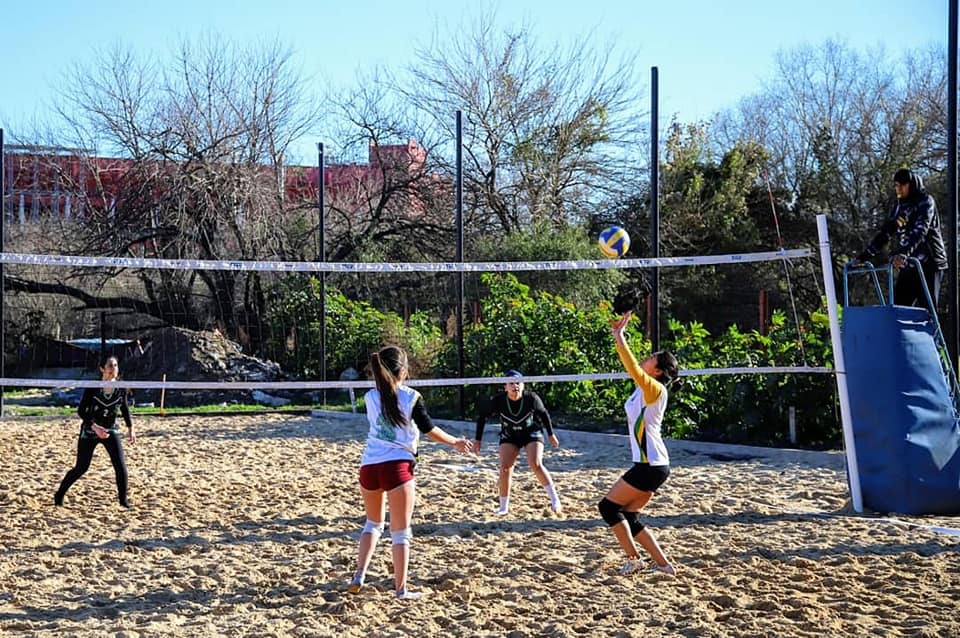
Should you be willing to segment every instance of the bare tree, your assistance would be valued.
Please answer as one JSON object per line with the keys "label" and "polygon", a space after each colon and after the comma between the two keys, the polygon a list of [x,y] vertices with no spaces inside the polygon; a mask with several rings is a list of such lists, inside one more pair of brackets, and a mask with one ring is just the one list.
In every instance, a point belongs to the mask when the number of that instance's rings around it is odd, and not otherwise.
{"label": "bare tree", "polygon": [[[59,173],[69,189],[82,199],[82,216],[70,229],[82,254],[208,259],[282,259],[303,255],[306,237],[288,229],[304,227],[290,222],[306,214],[301,202],[287,201],[283,165],[290,146],[314,126],[321,109],[304,91],[303,76],[292,66],[290,50],[276,42],[243,48],[210,35],[195,42],[183,41],[172,61],[140,56],[120,47],[96,55],[93,62],[78,63],[65,74],[58,111],[64,126],[57,136],[78,148],[83,170],[73,175]],[[72,295],[86,307],[124,308],[171,324],[193,327],[216,324],[232,334],[257,332],[250,318],[259,316],[265,299],[259,273],[200,271],[141,271],[125,275],[125,293],[112,296],[101,294],[102,281],[121,275],[114,271],[71,273],[72,282],[10,281],[11,289],[36,290],[38,286],[56,286],[55,293]]]}
{"label": "bare tree", "polygon": [[[403,262],[410,261],[448,261],[454,258],[454,214],[452,180],[438,168],[437,159],[442,156],[442,147],[450,142],[421,125],[416,113],[399,99],[381,70],[376,69],[358,77],[357,85],[330,99],[336,116],[330,136],[339,142],[336,156],[339,169],[329,178],[335,181],[326,207],[327,253],[330,260]],[[430,274],[393,273],[384,275],[334,276],[331,281],[348,295],[375,300],[378,305],[395,311],[442,307],[450,302],[450,277]]]}
{"label": "bare tree", "polygon": [[[436,34],[431,43],[420,49],[408,75],[393,80],[397,93],[448,139],[454,139],[454,112],[459,109],[464,113],[465,202],[470,230],[481,233],[493,230],[508,232],[542,223],[560,225],[582,223],[602,200],[629,192],[636,172],[638,136],[642,129],[636,76],[629,56],[614,61],[612,46],[597,50],[586,36],[568,46],[541,47],[526,27],[500,33],[494,25],[494,16],[488,12],[462,30]],[[451,154],[447,153],[443,172],[452,176]]]}
{"label": "bare tree", "polygon": [[358,170],[352,172],[340,170],[344,183],[338,184],[327,212],[331,235],[331,252],[333,260],[342,260],[362,254],[404,254],[407,259],[426,259],[449,258],[453,253],[445,250],[438,255],[438,248],[448,244],[452,234],[452,193],[450,181],[437,172],[435,163],[440,142],[418,124],[416,116],[391,94],[385,81],[375,71],[371,76],[361,79],[358,87],[333,100],[340,125],[333,134],[340,144],[340,158],[357,162]]}
{"label": "bare tree", "polygon": [[775,77],[756,94],[745,98],[736,110],[718,116],[714,132],[720,145],[728,148],[741,139],[759,142],[772,155],[769,164],[772,180],[788,192],[786,203],[795,211],[828,212],[857,235],[876,225],[878,215],[884,214],[893,170],[907,164],[927,173],[942,171],[945,164],[944,133],[946,96],[944,54],[939,48],[909,54],[896,62],[882,49],[861,53],[840,42],[830,40],[817,47],[806,45],[778,54]]}

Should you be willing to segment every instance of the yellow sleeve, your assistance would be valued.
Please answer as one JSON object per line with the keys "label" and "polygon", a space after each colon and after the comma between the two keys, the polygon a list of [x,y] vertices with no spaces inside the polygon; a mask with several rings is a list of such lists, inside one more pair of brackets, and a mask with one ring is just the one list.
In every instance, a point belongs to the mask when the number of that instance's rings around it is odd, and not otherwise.
{"label": "yellow sleeve", "polygon": [[645,404],[652,404],[660,397],[664,389],[661,383],[644,371],[627,345],[625,341],[618,339],[615,340],[617,352],[626,370],[638,387],[642,389]]}

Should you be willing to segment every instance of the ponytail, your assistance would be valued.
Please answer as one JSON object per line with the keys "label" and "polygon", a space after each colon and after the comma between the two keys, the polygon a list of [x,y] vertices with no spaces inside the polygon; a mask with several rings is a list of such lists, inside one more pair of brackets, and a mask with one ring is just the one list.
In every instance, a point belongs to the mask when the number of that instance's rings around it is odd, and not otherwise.
{"label": "ponytail", "polygon": [[396,346],[386,346],[378,352],[371,354],[370,361],[371,370],[380,396],[381,410],[389,422],[395,426],[400,427],[406,425],[406,421],[400,409],[397,393],[397,387],[401,380],[402,371],[407,368],[407,359],[403,350]]}
{"label": "ponytail", "polygon": [[668,351],[658,351],[655,355],[657,363],[657,367],[661,372],[659,379],[665,386],[674,391],[678,390],[683,386],[683,381],[680,377],[679,363],[674,355]]}

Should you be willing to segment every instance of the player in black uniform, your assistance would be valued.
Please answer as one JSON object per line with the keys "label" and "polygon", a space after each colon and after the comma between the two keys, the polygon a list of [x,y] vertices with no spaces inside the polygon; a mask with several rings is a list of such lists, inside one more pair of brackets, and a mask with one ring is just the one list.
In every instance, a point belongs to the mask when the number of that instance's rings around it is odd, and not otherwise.
{"label": "player in black uniform", "polygon": [[[78,442],[76,463],[67,473],[54,497],[56,505],[60,506],[68,489],[88,470],[96,446],[102,443],[107,450],[115,471],[119,502],[124,507],[129,507],[127,499],[127,475],[119,427],[116,422],[118,409],[127,428],[129,443],[134,444],[136,439],[133,430],[124,390],[114,385],[101,388],[86,388],[77,411],[82,420]],[[106,359],[100,368],[103,381],[117,382],[119,373],[119,366],[117,358],[111,356]]]}
{"label": "player in black uniform", "polygon": [[549,497],[551,509],[556,513],[561,512],[561,504],[551,476],[543,464],[543,429],[554,447],[560,446],[553,429],[550,416],[538,395],[531,391],[525,391],[521,373],[515,370],[508,370],[505,375],[516,379],[505,384],[505,390],[496,394],[482,405],[477,419],[474,449],[480,451],[482,437],[487,418],[494,416],[499,417],[501,427],[499,442],[499,502],[498,515],[508,514],[513,468],[521,449],[525,449],[529,465]]}

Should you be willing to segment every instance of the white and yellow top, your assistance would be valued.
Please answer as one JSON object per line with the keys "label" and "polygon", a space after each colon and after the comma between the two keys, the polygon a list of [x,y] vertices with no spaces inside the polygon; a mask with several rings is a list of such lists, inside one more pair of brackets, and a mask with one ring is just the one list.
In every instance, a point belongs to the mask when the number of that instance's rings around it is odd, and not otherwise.
{"label": "white and yellow top", "polygon": [[645,372],[625,343],[617,340],[616,345],[617,352],[627,371],[637,385],[636,389],[624,404],[630,437],[634,463],[646,463],[652,466],[669,466],[669,456],[661,434],[661,427],[667,404],[668,394],[666,387],[656,379]]}

